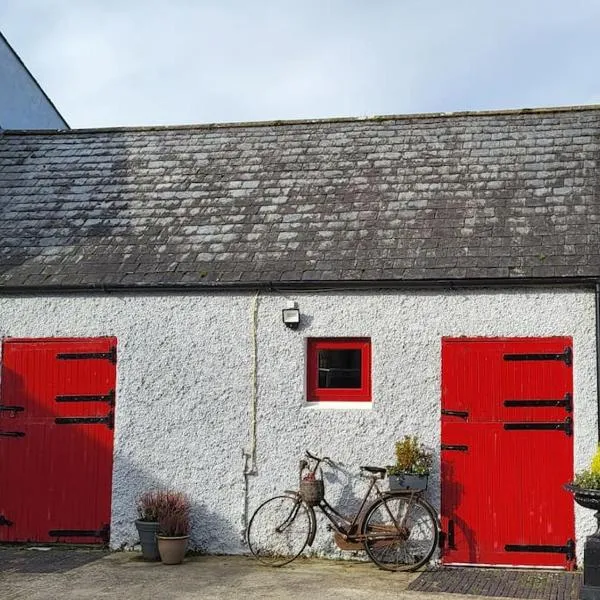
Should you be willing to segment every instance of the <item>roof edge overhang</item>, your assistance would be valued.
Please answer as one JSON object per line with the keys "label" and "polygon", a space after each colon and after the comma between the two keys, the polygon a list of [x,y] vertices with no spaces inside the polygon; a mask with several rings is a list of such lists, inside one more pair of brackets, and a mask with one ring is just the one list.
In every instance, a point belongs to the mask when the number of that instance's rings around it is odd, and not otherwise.
{"label": "roof edge overhang", "polygon": [[138,132],[189,130],[198,130],[251,128],[326,124],[330,123],[379,122],[429,119],[445,119],[470,117],[513,116],[535,114],[569,113],[589,111],[600,111],[600,104],[553,106],[544,107],[456,111],[442,112],[394,114],[362,116],[344,116],[324,118],[307,118],[238,122],[229,122],[165,125],[129,126],[114,126],[91,128],[71,128],[64,130],[6,129],[2,131],[2,135],[70,135],[96,133]]}
{"label": "roof edge overhang", "polygon": [[595,289],[600,283],[600,276],[586,277],[551,277],[537,278],[533,277],[511,278],[439,279],[405,280],[362,280],[342,281],[338,280],[324,281],[288,281],[211,283],[100,284],[9,286],[0,286],[0,296],[45,295],[70,295],[130,293],[199,293],[222,292],[274,292],[285,291],[308,292],[388,290],[427,290],[442,289],[451,290],[495,288],[554,287],[566,288],[570,287]]}

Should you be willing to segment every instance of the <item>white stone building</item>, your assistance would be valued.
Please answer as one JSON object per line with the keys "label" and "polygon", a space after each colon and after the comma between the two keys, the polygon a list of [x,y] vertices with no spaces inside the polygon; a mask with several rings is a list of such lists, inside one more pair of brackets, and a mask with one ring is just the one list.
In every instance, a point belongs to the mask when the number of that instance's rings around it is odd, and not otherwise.
{"label": "white stone building", "polygon": [[[114,549],[135,544],[135,499],[142,491],[159,486],[187,491],[194,505],[193,545],[213,553],[246,553],[243,532],[251,511],[271,494],[297,486],[297,465],[305,450],[335,458],[341,470],[324,469],[328,497],[352,506],[363,488],[357,466],[391,464],[396,440],[415,433],[436,452],[428,494],[440,512],[444,539],[440,558],[449,563],[573,566],[572,543],[580,559],[584,538],[593,528],[592,512],[577,508],[562,485],[588,463],[597,445],[597,297],[600,230],[597,204],[600,109],[584,108],[186,127],[22,133],[0,135],[0,335],[3,339],[0,427],[2,450],[1,479],[12,483],[0,493],[0,540],[108,540]],[[311,552],[339,557],[330,533],[322,526]],[[292,301],[300,311],[300,326],[293,330],[282,323],[282,312]]]}

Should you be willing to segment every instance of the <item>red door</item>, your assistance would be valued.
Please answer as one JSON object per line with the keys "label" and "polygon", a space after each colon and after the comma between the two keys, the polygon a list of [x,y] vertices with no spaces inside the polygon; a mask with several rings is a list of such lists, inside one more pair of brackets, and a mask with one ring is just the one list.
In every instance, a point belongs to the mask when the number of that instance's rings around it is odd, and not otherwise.
{"label": "red door", "polygon": [[86,339],[5,340],[3,344],[0,388],[0,541],[91,543],[108,541],[110,519],[116,360],[116,339],[112,338]]}
{"label": "red door", "polygon": [[574,567],[574,508],[571,495],[563,489],[563,484],[573,479],[572,342],[571,338],[511,339],[462,338],[442,340],[442,526],[447,535],[442,562],[472,564]]}

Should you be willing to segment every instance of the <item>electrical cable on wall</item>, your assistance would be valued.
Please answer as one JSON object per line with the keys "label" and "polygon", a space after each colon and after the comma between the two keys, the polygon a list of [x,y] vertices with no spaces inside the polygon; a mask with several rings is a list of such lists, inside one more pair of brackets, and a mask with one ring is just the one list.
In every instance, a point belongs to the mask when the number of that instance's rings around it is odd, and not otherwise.
{"label": "electrical cable on wall", "polygon": [[258,381],[257,376],[258,352],[257,336],[258,324],[258,312],[260,291],[257,291],[253,299],[251,309],[251,332],[252,354],[251,370],[250,393],[250,409],[249,446],[243,451],[244,467],[244,504],[242,518],[242,530],[241,534],[243,543],[245,540],[245,533],[247,525],[248,517],[249,485],[249,477],[257,473],[256,462],[257,416]]}

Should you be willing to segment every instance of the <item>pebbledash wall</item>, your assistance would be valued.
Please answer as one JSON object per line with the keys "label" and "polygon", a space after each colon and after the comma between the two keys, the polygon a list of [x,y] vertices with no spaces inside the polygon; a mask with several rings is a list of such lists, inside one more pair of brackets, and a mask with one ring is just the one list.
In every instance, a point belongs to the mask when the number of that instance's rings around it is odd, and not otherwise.
{"label": "pebbledash wall", "polygon": [[[131,546],[137,539],[133,528],[135,498],[141,491],[157,485],[188,491],[194,505],[193,544],[212,553],[245,553],[242,537],[245,521],[260,501],[277,492],[297,485],[297,464],[305,449],[331,456],[345,466],[340,472],[325,475],[329,493],[351,499],[362,484],[357,477],[359,464],[386,465],[392,460],[394,442],[405,434],[418,433],[429,446],[440,448],[440,352],[442,336],[572,336],[574,352],[575,469],[584,468],[596,449],[597,427],[594,294],[586,289],[544,289],[480,290],[277,293],[122,294],[75,296],[20,296],[0,298],[0,337],[118,336],[118,377],[111,534],[112,548]],[[305,365],[306,337],[371,337],[373,402],[368,405],[307,405],[305,398]],[[594,530],[592,512],[576,507],[576,526],[579,560],[585,536]],[[290,300],[298,302],[304,324],[295,332],[284,327],[280,312]],[[329,534],[321,529],[314,548],[318,554],[337,555]],[[256,410],[256,464],[243,455],[253,448],[253,406]],[[439,506],[439,464],[430,487],[432,500]],[[255,465],[255,473],[244,477],[244,471]]]}

